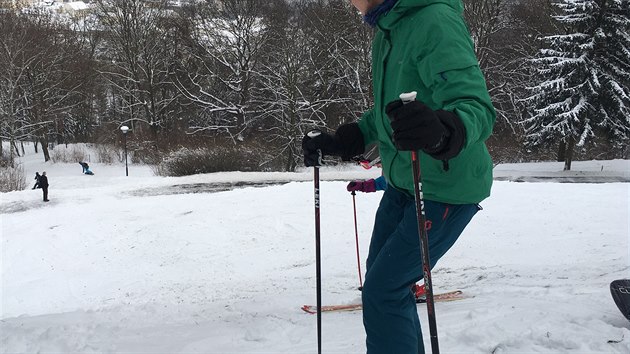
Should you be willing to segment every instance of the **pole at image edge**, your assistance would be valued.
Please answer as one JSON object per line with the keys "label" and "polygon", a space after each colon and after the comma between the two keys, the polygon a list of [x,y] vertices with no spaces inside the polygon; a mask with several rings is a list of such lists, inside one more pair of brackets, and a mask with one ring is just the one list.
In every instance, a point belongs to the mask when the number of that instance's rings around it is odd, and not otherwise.
{"label": "pole at image edge", "polygon": [[[315,236],[316,258],[316,285],[317,307],[317,334],[318,354],[321,354],[322,343],[321,324],[321,260],[320,234],[321,230],[320,223],[320,190],[319,167],[322,163],[322,154],[321,150],[318,150],[319,158],[317,163],[314,167],[314,195],[315,217]],[[308,133],[308,136],[312,138],[321,134],[320,131],[315,130]]]}
{"label": "pole at image edge", "polygon": [[[421,173],[420,163],[417,151],[411,151],[414,186],[414,196],[415,200],[418,225],[418,229],[423,267],[423,276],[426,292],[427,315],[428,315],[432,353],[439,354],[439,344],[437,331],[437,327],[434,302],[434,296],[432,284],[429,252],[427,231],[422,188]],[[417,94],[415,91],[408,93],[402,93],[399,97],[404,104],[415,100]]]}

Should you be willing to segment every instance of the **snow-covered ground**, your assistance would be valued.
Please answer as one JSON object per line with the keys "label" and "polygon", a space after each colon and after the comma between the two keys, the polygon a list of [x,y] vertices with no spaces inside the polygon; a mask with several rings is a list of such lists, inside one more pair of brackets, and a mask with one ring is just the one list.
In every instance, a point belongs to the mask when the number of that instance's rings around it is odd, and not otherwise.
{"label": "snow-covered ground", "polygon": [[564,183],[573,183],[577,182],[581,183],[624,182],[630,182],[630,161],[626,160],[606,160],[602,161],[573,161],[571,171],[563,171],[564,162],[547,162],[533,163],[511,164],[500,164],[494,168],[494,176],[495,180],[505,180],[519,182],[529,182],[546,181]]}
{"label": "snow-covered ground", "polygon": [[[22,160],[29,180],[36,171],[48,171],[51,203],[42,203],[40,189],[0,194],[1,262],[0,353],[316,353],[316,317],[300,311],[300,305],[315,303],[315,272],[312,170],[295,173],[220,173],[177,178],[154,177],[147,166],[130,165],[130,177],[124,177],[124,165],[90,164],[95,176],[82,175],[79,164],[43,164],[41,156],[28,155]],[[548,178],[549,183],[516,183],[496,180],[491,196],[452,250],[434,268],[433,279],[437,292],[461,288],[470,298],[436,305],[441,351],[447,353],[630,353],[630,323],[619,313],[607,289],[611,280],[630,277],[629,183],[557,183]],[[376,177],[381,171],[348,167],[321,169],[323,301],[328,304],[351,303],[359,300],[352,199],[345,189],[347,179]],[[365,353],[361,312],[323,314],[323,351],[327,353]],[[365,262],[373,216],[382,193],[356,195],[361,258]],[[561,174],[562,163],[497,166],[497,173],[504,176]],[[575,162],[574,169],[622,176],[630,171],[628,160]],[[425,306],[418,306],[426,344],[430,348]],[[269,183],[263,187],[244,187],[218,192],[236,182]]]}

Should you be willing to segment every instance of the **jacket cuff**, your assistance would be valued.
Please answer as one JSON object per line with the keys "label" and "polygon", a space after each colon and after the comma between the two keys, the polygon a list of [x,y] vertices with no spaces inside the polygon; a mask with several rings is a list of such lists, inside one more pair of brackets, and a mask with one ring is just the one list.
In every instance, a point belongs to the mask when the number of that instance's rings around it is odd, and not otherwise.
{"label": "jacket cuff", "polygon": [[446,127],[450,134],[447,138],[448,140],[440,151],[433,153],[429,155],[438,160],[448,160],[453,158],[461,152],[465,143],[466,133],[465,126],[456,114],[449,111],[439,110],[435,112],[442,123]]}
{"label": "jacket cuff", "polygon": [[357,123],[349,123],[340,126],[336,131],[335,136],[340,144],[341,149],[340,154],[342,160],[347,161],[358,155],[364,154],[365,147],[363,135]]}

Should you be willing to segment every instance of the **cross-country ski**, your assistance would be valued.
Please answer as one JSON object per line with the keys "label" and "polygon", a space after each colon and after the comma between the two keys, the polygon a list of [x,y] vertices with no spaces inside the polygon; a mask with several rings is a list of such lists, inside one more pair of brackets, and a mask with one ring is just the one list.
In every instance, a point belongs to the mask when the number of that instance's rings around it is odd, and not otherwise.
{"label": "cross-country ski", "polygon": [[[321,312],[329,312],[352,311],[357,311],[362,309],[362,304],[344,304],[342,305],[325,305],[321,307]],[[434,295],[435,302],[444,302],[460,300],[466,298],[462,291],[457,290],[449,292],[442,293],[438,293]],[[300,308],[304,311],[311,314],[317,314],[317,306],[311,305],[305,305]],[[420,299],[416,299],[416,303],[421,304],[426,303],[426,298],[422,298]]]}

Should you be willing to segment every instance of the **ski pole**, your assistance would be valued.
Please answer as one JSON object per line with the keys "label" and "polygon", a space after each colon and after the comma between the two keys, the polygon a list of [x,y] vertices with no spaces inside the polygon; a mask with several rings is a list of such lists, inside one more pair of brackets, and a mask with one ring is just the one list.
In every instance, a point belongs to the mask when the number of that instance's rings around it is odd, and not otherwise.
{"label": "ski pole", "polygon": [[370,168],[371,167],[381,162],[381,157],[379,156],[373,160],[369,163]]}
{"label": "ski pole", "polygon": [[[318,160],[314,167],[314,195],[315,217],[315,236],[316,258],[316,285],[317,307],[317,334],[318,354],[321,354],[322,341],[321,328],[321,274],[320,229],[321,231],[320,222],[320,205],[319,166],[323,165],[322,156],[322,152],[318,149],[317,151],[319,155]],[[309,138],[313,138],[321,134],[321,132],[317,130],[313,130],[308,133]]]}
{"label": "ski pole", "polygon": [[[415,199],[418,228],[421,250],[421,254],[423,265],[423,276],[426,292],[427,313],[429,322],[431,345],[433,354],[439,354],[439,348],[436,319],[434,303],[434,297],[432,285],[430,262],[429,252],[428,237],[425,222],[425,213],[422,186],[420,162],[417,151],[411,151],[413,173],[414,185],[414,195]],[[413,91],[408,93],[403,93],[399,96],[404,105],[416,99],[417,92]]]}
{"label": "ski pole", "polygon": [[357,214],[356,209],[356,198],[355,200],[356,193],[357,192],[353,191],[351,192],[353,201],[354,217],[355,236],[356,246],[357,260],[358,268],[358,272],[360,284],[359,290],[362,290],[362,275],[360,263],[359,241],[358,236]]}

